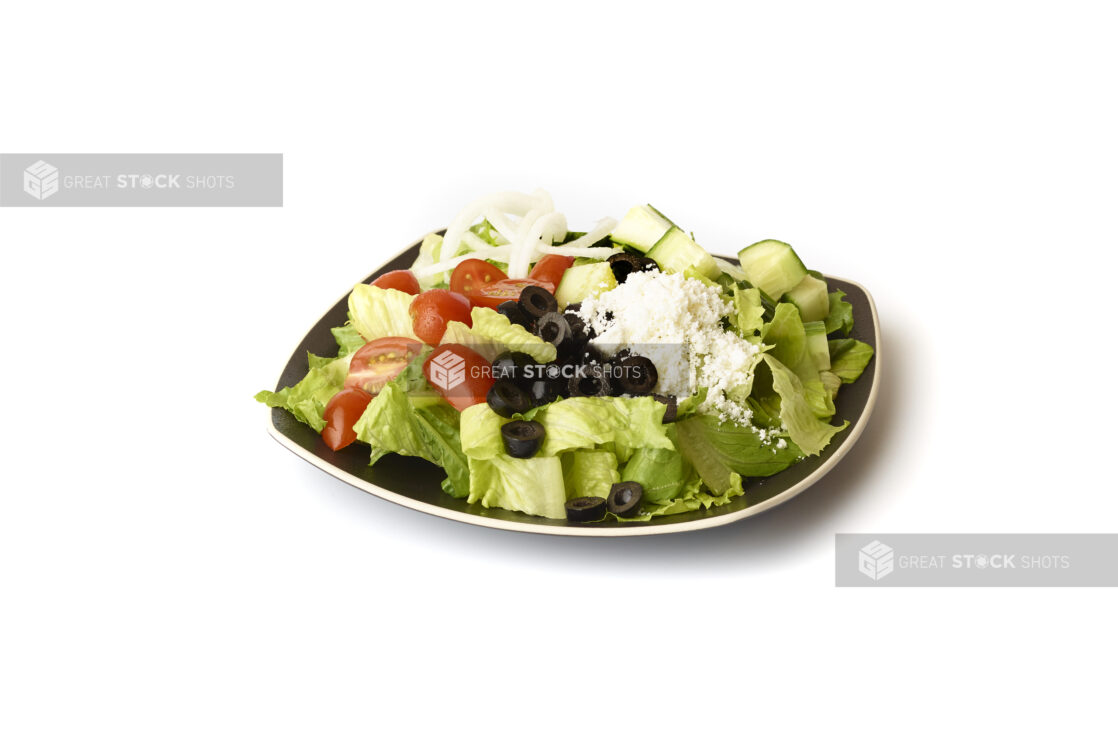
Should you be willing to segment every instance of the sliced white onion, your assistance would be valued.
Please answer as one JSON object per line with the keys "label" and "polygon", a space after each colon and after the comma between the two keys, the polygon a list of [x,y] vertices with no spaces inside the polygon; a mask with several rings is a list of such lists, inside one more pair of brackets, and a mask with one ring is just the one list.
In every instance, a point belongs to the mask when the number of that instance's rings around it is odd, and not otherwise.
{"label": "sliced white onion", "polygon": [[[564,249],[577,249],[588,248],[592,245],[612,232],[618,222],[611,218],[602,218],[592,230],[583,236],[569,243],[559,246]],[[610,248],[599,248],[602,249],[612,249]]]}
{"label": "sliced white onion", "polygon": [[565,236],[566,230],[566,219],[562,214],[552,211],[539,217],[532,226],[519,249],[510,258],[508,274],[510,278],[527,278],[530,267],[542,247],[551,245],[557,233],[562,232]]}
{"label": "sliced white onion", "polygon": [[517,230],[517,226],[510,220],[506,214],[495,208],[490,208],[485,211],[484,216],[498,233],[509,243],[514,241]]}
{"label": "sliced white onion", "polygon": [[496,193],[480,198],[469,204],[458,213],[448,226],[444,239],[443,253],[450,257],[455,256],[460,248],[464,232],[490,208],[504,212],[521,215],[526,213],[538,204],[539,197],[512,191]]}
{"label": "sliced white onion", "polygon": [[620,248],[612,248],[606,247],[572,248],[566,245],[558,245],[549,247],[540,247],[539,252],[543,254],[549,254],[572,257],[585,257],[605,259],[612,255],[624,251]]}

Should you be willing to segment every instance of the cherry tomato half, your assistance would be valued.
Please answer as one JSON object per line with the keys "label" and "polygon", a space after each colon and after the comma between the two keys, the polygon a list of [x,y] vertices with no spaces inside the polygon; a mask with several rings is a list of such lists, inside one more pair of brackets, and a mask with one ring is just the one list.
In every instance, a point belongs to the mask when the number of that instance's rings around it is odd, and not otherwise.
{"label": "cherry tomato half", "polygon": [[413,295],[419,294],[421,290],[418,281],[413,273],[409,270],[395,270],[378,277],[370,284],[376,287],[387,289],[395,289]]}
{"label": "cherry tomato half", "polygon": [[427,344],[434,346],[438,344],[442,337],[449,321],[460,321],[471,327],[470,302],[466,297],[458,293],[444,289],[431,289],[420,294],[412,301],[409,311],[413,321],[413,331],[418,338]]}
{"label": "cherry tomato half", "polygon": [[484,260],[478,259],[469,259],[459,264],[453,271],[449,284],[450,290],[467,296],[485,286],[500,280],[505,280],[507,276],[503,271]]}
{"label": "cherry tomato half", "polygon": [[464,345],[453,343],[438,346],[424,362],[423,371],[426,378],[440,393],[449,404],[459,411],[476,404],[485,402],[488,393],[494,381],[490,363],[480,354]]}
{"label": "cherry tomato half", "polygon": [[359,388],[345,388],[332,397],[325,408],[324,415],[326,422],[321,434],[325,444],[333,450],[339,450],[356,441],[357,437],[352,426],[358,421],[374,396]]}
{"label": "cherry tomato half", "polygon": [[532,285],[542,287],[553,294],[555,287],[552,283],[529,279],[505,279],[492,283],[472,292],[467,295],[472,305],[495,309],[502,303],[506,301],[516,301],[525,287]]}
{"label": "cherry tomato half", "polygon": [[551,284],[557,288],[563,275],[567,269],[571,267],[574,261],[573,257],[557,255],[546,255],[535,264],[529,274],[529,278]]}
{"label": "cherry tomato half", "polygon": [[419,352],[422,346],[413,339],[398,337],[384,337],[366,344],[354,354],[345,383],[346,387],[359,388],[374,396],[383,388],[386,383],[396,377]]}

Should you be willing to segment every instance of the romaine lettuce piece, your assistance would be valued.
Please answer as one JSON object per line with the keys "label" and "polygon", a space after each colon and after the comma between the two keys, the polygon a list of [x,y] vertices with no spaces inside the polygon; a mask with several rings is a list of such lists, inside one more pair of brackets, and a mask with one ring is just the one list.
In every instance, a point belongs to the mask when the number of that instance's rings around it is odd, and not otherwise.
{"label": "romaine lettuce piece", "polygon": [[335,394],[343,388],[352,355],[346,355],[336,358],[322,358],[308,353],[309,372],[302,380],[293,386],[284,388],[277,392],[261,391],[253,398],[271,407],[281,407],[286,409],[302,422],[306,423],[320,433],[325,426],[323,415],[326,405]]}
{"label": "romaine lettuce piece", "polygon": [[521,326],[511,323],[508,318],[491,309],[483,307],[476,307],[471,310],[472,333],[476,336],[498,343],[503,349],[524,352],[530,355],[539,363],[547,363],[555,360],[557,353],[555,346],[542,340]]}
{"label": "romaine lettuce piece", "polygon": [[651,504],[662,504],[680,496],[685,486],[694,476],[693,468],[677,450],[660,448],[639,448],[625,464],[621,480],[640,482],[644,491],[644,502]]}
{"label": "romaine lettuce piece", "polygon": [[621,481],[617,459],[613,453],[605,450],[578,450],[562,454],[563,474],[567,499],[591,496],[607,498],[612,485]]}
{"label": "romaine lettuce piece", "polygon": [[621,447],[635,449],[645,447],[673,449],[673,444],[666,434],[663,420],[664,406],[650,396],[629,398],[609,397],[578,397],[561,400],[532,411],[528,416],[545,426],[545,438],[539,455],[552,456],[572,449],[591,448],[607,443],[616,442]]}
{"label": "romaine lettuce piece", "polygon": [[555,456],[543,456],[538,454],[532,458],[518,459],[503,455],[487,459],[469,459],[469,502],[478,502],[487,507],[497,507],[555,519],[563,519],[566,515],[565,509],[566,495],[561,460]]}
{"label": "romaine lettuce piece", "polygon": [[807,397],[804,386],[796,374],[771,355],[766,354],[763,359],[771,371],[773,388],[780,399],[780,419],[790,438],[806,455],[816,455],[824,449],[834,435],[846,427],[848,423],[844,422],[839,426],[833,426],[818,418],[811,403]]}
{"label": "romaine lettuce piece", "polygon": [[352,317],[348,323],[342,327],[332,328],[331,332],[339,346],[339,356],[344,355],[351,355],[364,345],[367,344],[365,340],[352,324]]}
{"label": "romaine lettuce piece", "polygon": [[853,327],[854,322],[852,305],[844,300],[846,294],[840,290],[829,293],[829,312],[824,321],[827,334],[831,334],[841,329],[844,336],[848,336]]}
{"label": "romaine lettuce piece", "polygon": [[852,383],[858,379],[874,355],[874,348],[867,344],[856,340],[833,340],[828,343],[831,351],[831,372],[841,378],[844,383]]}
{"label": "romaine lettuce piece", "polygon": [[371,445],[373,449],[373,463],[386,452],[420,457],[442,467],[449,477],[442,487],[454,497],[466,497],[470,491],[470,476],[467,459],[462,450],[459,431],[459,413],[448,405],[430,397],[414,398],[407,393],[408,385],[417,383],[415,374],[427,354],[423,354],[413,361],[401,375],[386,385],[367,407],[363,415],[354,426],[358,439]]}
{"label": "romaine lettuce piece", "polygon": [[760,342],[760,333],[764,325],[763,318],[764,311],[759,290],[755,288],[745,289],[738,287],[733,290],[733,299],[734,313],[730,315],[731,323],[742,337],[756,343]]}
{"label": "romaine lettuce piece", "polygon": [[706,485],[718,496],[740,489],[740,482],[735,482],[732,476],[763,477],[778,473],[802,458],[803,454],[794,442],[786,442],[783,448],[774,443],[765,445],[755,430],[727,422],[721,422],[713,415],[699,414],[676,423],[680,449],[687,461],[694,466]]}
{"label": "romaine lettuce piece", "polygon": [[412,329],[412,319],[408,311],[414,296],[394,289],[385,289],[366,284],[358,284],[353,289],[348,299],[350,320],[353,326],[367,342],[384,337],[403,337],[419,341]]}

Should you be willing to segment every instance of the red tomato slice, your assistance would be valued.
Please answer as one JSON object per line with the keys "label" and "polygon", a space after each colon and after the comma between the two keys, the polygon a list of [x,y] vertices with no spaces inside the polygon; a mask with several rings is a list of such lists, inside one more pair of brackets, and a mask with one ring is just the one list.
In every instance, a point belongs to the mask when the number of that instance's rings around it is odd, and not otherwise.
{"label": "red tomato slice", "polygon": [[472,405],[485,402],[488,393],[494,381],[490,363],[480,354],[464,345],[452,343],[438,346],[426,360],[423,365],[424,375],[450,405],[461,411]]}
{"label": "red tomato slice", "polygon": [[412,295],[416,295],[420,293],[420,286],[414,274],[409,270],[395,270],[378,277],[370,284],[376,287],[382,288],[399,290]]}
{"label": "red tomato slice", "polygon": [[345,388],[332,397],[325,408],[324,415],[326,422],[321,434],[325,444],[333,450],[339,450],[356,441],[357,436],[352,427],[360,418],[374,396],[358,388]]}
{"label": "red tomato slice", "polygon": [[553,293],[555,288],[554,284],[529,278],[527,279],[505,279],[485,286],[466,295],[472,305],[496,309],[501,303],[518,300],[520,294],[525,287],[532,285],[541,287]]}
{"label": "red tomato slice", "polygon": [[452,273],[449,285],[452,291],[466,295],[484,286],[507,278],[506,274],[498,268],[484,260],[478,259],[469,259],[459,264]]}
{"label": "red tomato slice", "polygon": [[558,286],[565,271],[572,266],[575,258],[559,255],[546,255],[535,264],[529,274],[529,278]]}
{"label": "red tomato slice", "polygon": [[413,339],[399,337],[384,337],[368,343],[358,350],[351,360],[349,371],[345,383],[346,387],[359,388],[370,394],[375,395],[383,388],[386,383],[396,377],[419,352],[422,346]]}
{"label": "red tomato slice", "polygon": [[417,337],[425,343],[434,346],[440,342],[449,321],[460,321],[471,327],[470,301],[461,294],[445,289],[431,289],[420,294],[413,300],[409,310],[413,320],[413,331]]}

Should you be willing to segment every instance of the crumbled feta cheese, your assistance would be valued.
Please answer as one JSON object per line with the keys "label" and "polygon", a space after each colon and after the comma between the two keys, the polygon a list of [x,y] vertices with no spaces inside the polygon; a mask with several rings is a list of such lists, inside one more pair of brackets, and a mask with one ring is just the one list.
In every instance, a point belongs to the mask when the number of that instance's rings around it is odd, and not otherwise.
{"label": "crumbled feta cheese", "polygon": [[[715,413],[721,420],[748,426],[753,412],[743,403],[752,384],[753,371],[759,359],[757,346],[723,327],[722,319],[732,312],[731,303],[723,299],[719,288],[677,273],[633,272],[616,288],[585,299],[578,314],[596,334],[595,343],[599,345],[625,347],[652,360],[658,371],[657,392],[683,399],[705,388],[708,395],[699,410]],[[765,430],[757,430],[765,442],[770,434]]]}

